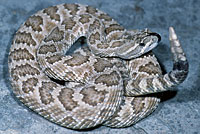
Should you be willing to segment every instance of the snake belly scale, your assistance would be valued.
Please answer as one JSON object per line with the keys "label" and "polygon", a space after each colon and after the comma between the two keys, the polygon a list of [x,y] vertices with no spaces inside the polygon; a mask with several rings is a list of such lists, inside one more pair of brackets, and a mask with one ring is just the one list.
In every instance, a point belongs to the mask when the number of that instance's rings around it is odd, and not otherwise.
{"label": "snake belly scale", "polygon": [[[84,129],[94,127],[101,124],[112,127],[126,127],[136,123],[154,111],[158,105],[160,98],[149,96],[147,94],[160,92],[168,90],[172,87],[177,86],[185,80],[188,72],[188,63],[174,30],[171,26],[170,29],[170,35],[171,51],[173,55],[174,63],[174,69],[168,73],[163,75],[158,62],[151,50],[157,45],[160,40],[160,36],[156,33],[151,32],[147,29],[143,30],[127,30],[120,25],[107,14],[95,8],[89,6],[77,4],[62,4],[44,9],[29,17],[25,23],[23,23],[16,33],[9,54],[9,70],[13,91],[18,99],[35,112],[47,119],[62,126],[73,129]],[[83,36],[87,39],[88,46],[80,48],[70,55],[64,55],[77,39]],[[52,80],[65,81],[64,85]]]}

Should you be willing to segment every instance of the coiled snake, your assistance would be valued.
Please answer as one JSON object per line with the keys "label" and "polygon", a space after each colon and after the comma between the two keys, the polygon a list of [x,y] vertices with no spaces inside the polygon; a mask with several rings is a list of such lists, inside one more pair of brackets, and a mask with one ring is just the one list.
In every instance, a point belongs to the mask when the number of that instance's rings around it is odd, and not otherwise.
{"label": "coiled snake", "polygon": [[[171,51],[173,55],[174,63],[173,71],[163,75],[158,62],[151,50],[156,47],[160,39],[159,35],[148,30],[127,30],[121,26],[107,14],[101,11],[89,6],[77,4],[62,4],[44,9],[31,16],[17,31],[10,49],[9,58],[9,69],[13,90],[19,100],[31,109],[45,118],[62,126],[74,129],[81,129],[90,128],[101,124],[112,127],[126,127],[135,123],[153,112],[159,103],[160,99],[156,97],[148,97],[148,94],[160,92],[168,90],[172,87],[178,85],[184,81],[188,72],[188,62],[172,27],[170,27],[170,33]],[[77,49],[74,53],[66,55],[71,46],[81,37],[85,37],[88,46]]]}

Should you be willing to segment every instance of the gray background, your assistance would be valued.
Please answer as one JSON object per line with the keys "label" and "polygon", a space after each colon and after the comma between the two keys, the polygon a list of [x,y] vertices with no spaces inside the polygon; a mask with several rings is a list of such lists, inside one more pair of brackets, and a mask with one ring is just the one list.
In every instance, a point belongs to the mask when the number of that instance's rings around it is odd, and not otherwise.
{"label": "gray background", "polygon": [[[81,133],[100,134],[104,133],[125,134],[147,134],[196,134],[200,133],[200,85],[200,35],[200,8],[199,10],[200,1],[196,0],[116,0],[59,0],[0,0],[0,86],[0,134],[66,134],[73,133],[77,134]],[[156,111],[147,118],[133,126],[121,129],[114,129],[103,126],[90,131],[76,131],[67,129],[59,126],[44,119],[31,111],[18,101],[13,94],[9,82],[7,66],[7,58],[12,39],[14,34],[21,24],[31,15],[37,11],[52,5],[64,3],[72,3],[75,2],[90,5],[98,8],[109,14],[121,24],[128,29],[139,29],[148,28],[159,33],[162,37],[162,41],[154,51],[162,63],[165,67],[166,71],[170,71],[172,67],[171,53],[170,53],[168,37],[168,26],[174,26],[183,47],[188,58],[190,65],[189,75],[185,82],[176,88],[179,92],[169,92],[162,94],[163,100]]]}

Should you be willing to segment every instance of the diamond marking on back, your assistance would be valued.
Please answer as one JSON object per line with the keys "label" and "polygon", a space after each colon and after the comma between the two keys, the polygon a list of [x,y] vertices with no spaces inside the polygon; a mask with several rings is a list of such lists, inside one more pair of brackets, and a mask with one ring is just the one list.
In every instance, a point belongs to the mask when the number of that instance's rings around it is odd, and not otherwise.
{"label": "diamond marking on back", "polygon": [[[174,65],[173,70],[168,73],[163,75],[158,62],[151,50],[156,46],[160,39],[159,35],[148,30],[126,30],[108,15],[101,11],[92,7],[78,4],[63,4],[44,9],[31,16],[18,30],[13,40],[9,55],[9,70],[14,93],[25,105],[45,118],[62,126],[73,129],[84,129],[94,127],[101,124],[112,127],[127,127],[137,122],[147,116],[155,110],[159,102],[159,98],[155,97],[149,97],[148,94],[169,90],[171,87],[176,86],[184,81],[188,72],[188,63],[184,53],[178,40],[173,28],[170,27],[169,33],[172,54],[174,59]],[[76,40],[82,36],[86,37],[87,42],[89,47],[83,47],[77,50],[72,55],[65,55],[68,49],[73,45]],[[58,83],[49,78],[65,81],[65,85]],[[141,95],[147,95],[142,97]]]}

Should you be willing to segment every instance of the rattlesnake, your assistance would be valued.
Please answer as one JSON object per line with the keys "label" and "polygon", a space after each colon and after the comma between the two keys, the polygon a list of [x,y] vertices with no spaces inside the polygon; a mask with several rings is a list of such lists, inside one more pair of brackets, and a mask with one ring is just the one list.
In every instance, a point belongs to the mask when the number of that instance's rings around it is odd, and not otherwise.
{"label": "rattlesnake", "polygon": [[[161,99],[150,96],[147,94],[165,91],[172,87],[182,83],[186,78],[188,71],[188,62],[172,27],[170,29],[170,34],[171,48],[174,60],[174,68],[170,73],[163,75],[158,62],[151,50],[157,45],[160,40],[159,35],[148,30],[126,30],[108,15],[101,11],[89,6],[77,4],[62,4],[44,9],[31,16],[18,30],[13,40],[9,55],[9,69],[13,90],[18,99],[31,109],[47,119],[64,127],[75,129],[84,129],[94,127],[101,124],[112,127],[126,127],[135,123],[153,112]],[[84,46],[76,50],[71,54],[66,54],[75,41],[83,35],[86,39],[88,46]]]}

